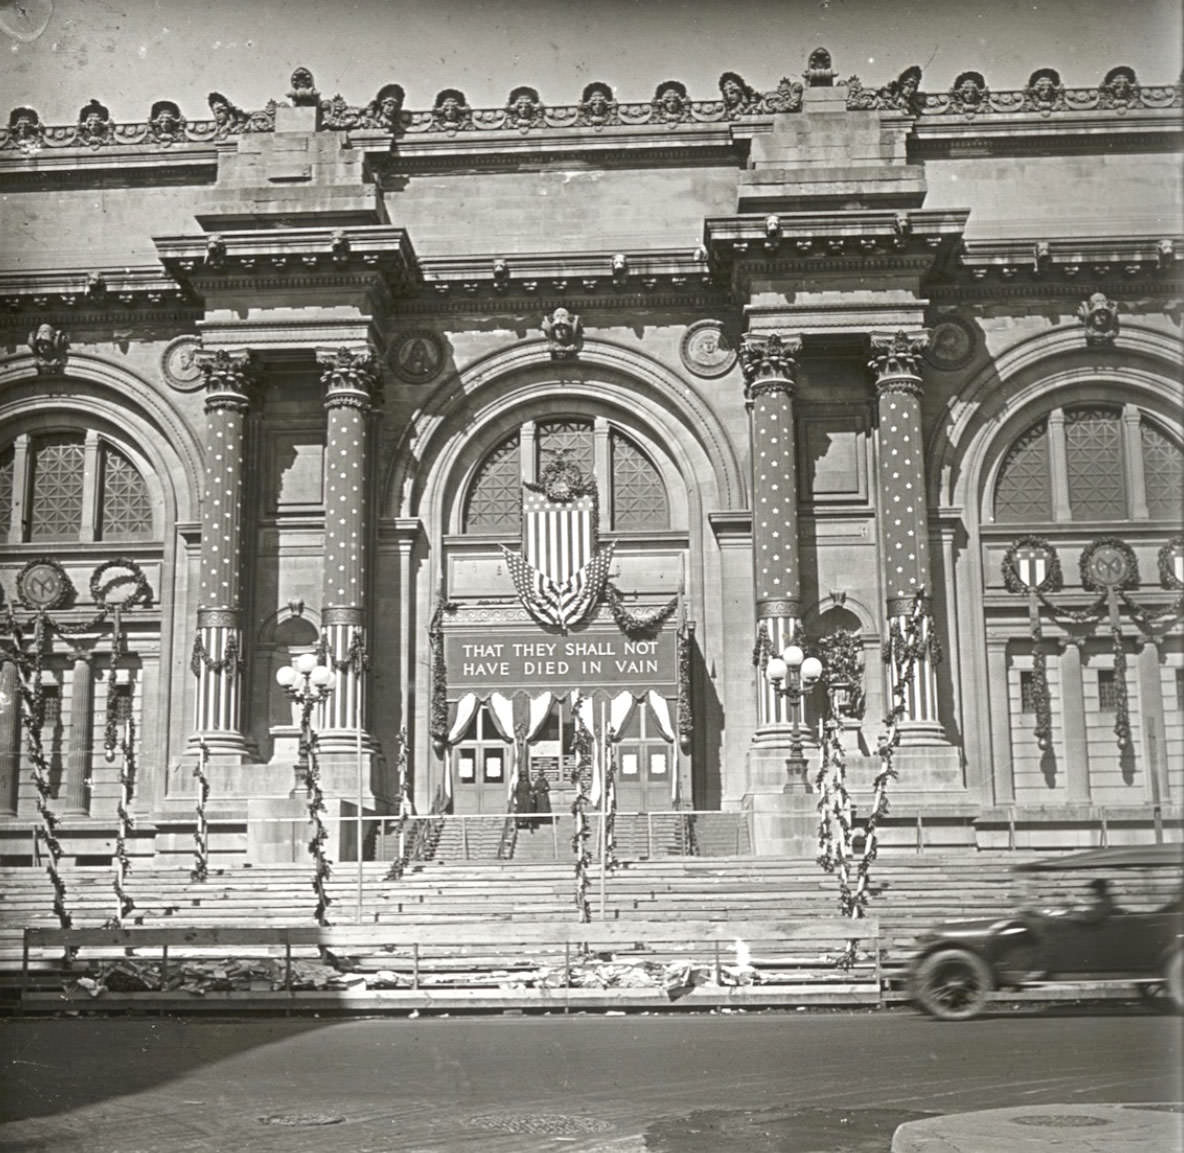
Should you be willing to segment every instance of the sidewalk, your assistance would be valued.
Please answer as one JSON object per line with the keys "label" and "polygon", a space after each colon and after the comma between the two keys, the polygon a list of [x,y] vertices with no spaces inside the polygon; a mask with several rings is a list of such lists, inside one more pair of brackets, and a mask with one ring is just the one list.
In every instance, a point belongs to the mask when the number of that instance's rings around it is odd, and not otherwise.
{"label": "sidewalk", "polygon": [[1184,1150],[1184,1104],[1138,1104],[1054,1105],[998,1109],[950,1115],[901,1124],[893,1136],[892,1153],[1053,1153],[1060,1150],[1072,1150],[1076,1153],[1179,1153]]}

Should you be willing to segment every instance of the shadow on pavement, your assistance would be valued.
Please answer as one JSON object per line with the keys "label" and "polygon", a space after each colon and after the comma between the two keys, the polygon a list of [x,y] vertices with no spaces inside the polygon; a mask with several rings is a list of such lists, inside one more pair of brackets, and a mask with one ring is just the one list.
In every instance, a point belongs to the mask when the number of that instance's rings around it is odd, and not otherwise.
{"label": "shadow on pavement", "polygon": [[149,1021],[142,1017],[81,1019],[77,1018],[15,1019],[0,1021],[0,1059],[3,1063],[3,1091],[0,1095],[0,1123],[53,1115],[106,1099],[156,1087],[192,1070],[253,1048],[287,1040],[334,1022],[327,1020],[288,1018],[245,1021],[163,1017]]}

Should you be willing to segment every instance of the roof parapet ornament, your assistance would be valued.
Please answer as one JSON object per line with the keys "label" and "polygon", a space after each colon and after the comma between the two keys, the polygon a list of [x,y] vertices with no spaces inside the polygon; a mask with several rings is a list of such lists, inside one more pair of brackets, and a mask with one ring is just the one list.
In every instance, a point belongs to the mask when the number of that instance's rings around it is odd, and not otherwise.
{"label": "roof parapet ornament", "polygon": [[822,47],[818,47],[809,56],[806,68],[803,74],[807,87],[833,87],[836,73],[832,66],[832,60],[830,52]]}
{"label": "roof parapet ornament", "polygon": [[308,68],[300,66],[292,73],[290,81],[291,87],[288,98],[293,107],[318,107],[320,99],[320,95],[316,88],[312,73]]}

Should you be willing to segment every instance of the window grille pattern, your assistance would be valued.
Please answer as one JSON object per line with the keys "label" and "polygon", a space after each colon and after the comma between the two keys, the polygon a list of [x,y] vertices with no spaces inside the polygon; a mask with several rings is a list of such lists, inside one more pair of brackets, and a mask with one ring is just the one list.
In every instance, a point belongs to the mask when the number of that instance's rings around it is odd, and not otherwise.
{"label": "window grille pattern", "polygon": [[668,528],[669,516],[666,492],[657,469],[645,454],[627,438],[614,430],[611,436],[612,466],[612,522],[614,529],[622,531]]}
{"label": "window grille pattern", "polygon": [[30,515],[30,540],[77,540],[82,526],[85,454],[82,438],[36,443],[33,452],[33,476]]}
{"label": "window grille pattern", "polygon": [[521,469],[519,455],[519,435],[516,431],[512,436],[495,448],[480,467],[469,494],[464,516],[464,532],[518,533],[521,521]]}
{"label": "window grille pattern", "polygon": [[1070,508],[1074,520],[1118,520],[1127,518],[1127,505],[1122,450],[1122,424],[1118,414],[1107,410],[1087,409],[1070,409],[1065,412],[1065,445]]}
{"label": "window grille pattern", "polygon": [[1184,503],[1184,454],[1181,447],[1144,419],[1140,427],[1146,491],[1146,500],[1149,516],[1156,519],[1169,519],[1178,523]]}
{"label": "window grille pattern", "polygon": [[574,419],[539,423],[536,434],[537,456],[536,466],[539,472],[560,453],[565,453],[567,460],[587,475],[592,475],[594,471],[594,442],[593,427],[590,421]]}
{"label": "window grille pattern", "polygon": [[152,507],[147,487],[139,472],[124,455],[109,445],[104,454],[102,513],[102,539],[107,540],[118,540],[148,537],[152,535]]}
{"label": "window grille pattern", "polygon": [[11,528],[14,485],[15,454],[12,448],[0,452],[0,540],[6,539]]}
{"label": "window grille pattern", "polygon": [[1021,436],[1007,453],[997,482],[995,500],[995,521],[1000,522],[1049,521],[1052,517],[1051,485],[1046,421],[1042,421]]}
{"label": "window grille pattern", "polygon": [[1023,714],[1036,714],[1035,677],[1031,671],[1021,671],[1020,676],[1020,709]]}
{"label": "window grille pattern", "polygon": [[1115,670],[1098,670],[1098,687],[1099,709],[1105,712],[1116,712],[1118,705],[1118,684]]}

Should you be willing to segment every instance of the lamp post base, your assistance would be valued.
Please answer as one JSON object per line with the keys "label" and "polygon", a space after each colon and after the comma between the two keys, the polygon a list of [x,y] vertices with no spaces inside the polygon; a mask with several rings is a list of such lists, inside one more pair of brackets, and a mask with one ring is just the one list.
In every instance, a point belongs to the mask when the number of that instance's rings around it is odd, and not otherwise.
{"label": "lamp post base", "polygon": [[804,756],[800,754],[789,756],[785,761],[787,776],[787,780],[782,793],[793,794],[811,793],[808,777],[808,765]]}

